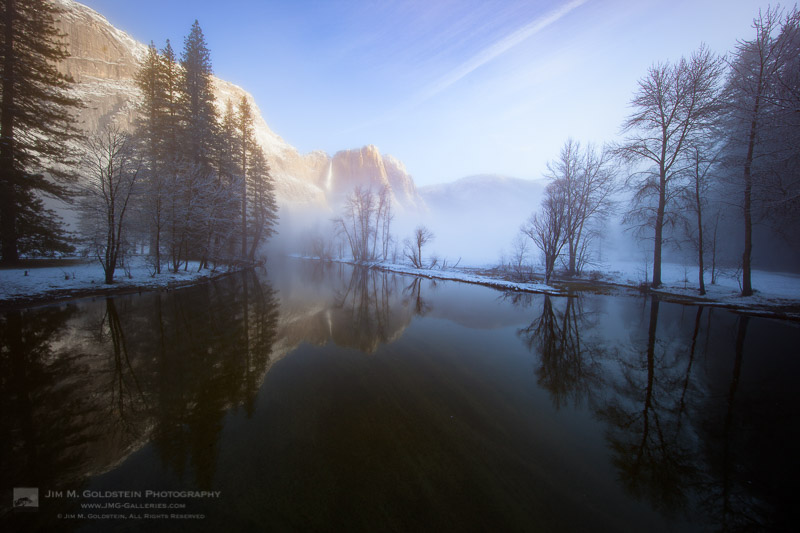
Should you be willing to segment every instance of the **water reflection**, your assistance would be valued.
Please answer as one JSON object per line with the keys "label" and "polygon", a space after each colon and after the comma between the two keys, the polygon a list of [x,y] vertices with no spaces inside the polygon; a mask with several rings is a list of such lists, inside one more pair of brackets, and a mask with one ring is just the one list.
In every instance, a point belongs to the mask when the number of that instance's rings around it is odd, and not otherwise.
{"label": "water reflection", "polygon": [[650,302],[650,308],[646,339],[642,349],[635,339],[631,352],[618,360],[622,372],[620,378],[612,379],[609,384],[614,393],[598,411],[598,415],[608,423],[607,439],[612,452],[612,462],[617,467],[621,481],[634,496],[647,498],[665,513],[673,513],[687,505],[687,491],[697,483],[700,465],[695,461],[696,450],[690,444],[692,436],[686,408],[686,395],[693,358],[680,357],[684,344],[673,339],[657,338],[660,301],[654,297]]}
{"label": "water reflection", "polygon": [[[540,364],[536,371],[539,385],[550,391],[554,404],[557,408],[571,400],[574,405],[578,405],[598,388],[600,378],[598,363],[606,354],[606,350],[591,337],[596,327],[596,310],[588,314],[584,308],[587,302],[576,293],[571,293],[565,298],[559,298],[558,303],[554,303],[554,298],[549,295],[540,296],[536,301],[541,303],[541,312],[528,326],[519,330],[518,334],[523,340],[528,349],[539,354]],[[516,299],[517,305],[532,306],[533,298],[522,300]]]}
{"label": "water reflection", "polygon": [[[501,296],[502,302],[534,316],[528,324],[515,330],[519,338],[536,359],[534,373],[537,385],[547,391],[555,408],[587,408],[606,426],[603,437],[619,482],[633,498],[648,502],[664,516],[703,529],[737,530],[782,524],[788,507],[776,486],[756,465],[768,464],[767,471],[779,469],[781,463],[797,464],[790,445],[772,446],[775,455],[766,461],[762,449],[745,447],[753,437],[752,408],[737,420],[735,409],[749,318],[718,310],[661,303],[657,298],[636,300],[572,293],[565,297],[510,293]],[[463,318],[463,306],[436,293],[437,286],[428,280],[361,269],[338,269],[334,282],[336,296],[325,312],[335,325],[329,338],[337,344],[373,354],[380,344],[395,341],[415,317],[427,317],[435,308],[437,316]],[[761,398],[758,403],[784,402],[788,388],[766,386],[752,383],[749,392]],[[722,394],[714,390],[721,378],[720,366],[731,365],[732,378]],[[787,327],[768,320],[756,319],[763,329]],[[475,308],[475,316],[489,315],[492,310]],[[785,340],[783,345],[777,353],[786,355]],[[324,267],[317,274],[324,278]]]}
{"label": "water reflection", "polygon": [[281,302],[281,315],[288,318],[281,326],[280,336],[285,337],[288,345],[293,348],[304,342],[321,346],[331,341],[341,347],[353,348],[365,353],[374,353],[380,345],[390,343],[399,338],[415,316],[423,316],[432,310],[425,293],[435,291],[436,281],[396,275],[392,273],[364,268],[354,268],[347,265],[311,261],[291,266],[302,276],[308,276],[310,287],[281,287],[281,293],[292,296]]}
{"label": "water reflection", "polygon": [[[649,300],[638,321],[631,312],[626,341],[614,342],[613,323],[608,314],[584,313],[583,308],[588,300],[598,303],[598,298],[575,295],[555,300],[548,296],[514,300],[516,305],[530,308],[539,315],[518,333],[538,362],[536,369],[537,383],[548,391],[557,409],[570,399],[576,403],[584,397],[595,416],[605,424],[605,438],[619,481],[633,497],[649,502],[665,516],[691,517],[697,527],[729,531],[788,526],[788,501],[775,484],[775,471],[797,463],[790,435],[796,435],[796,418],[788,428],[777,423],[778,432],[787,431],[784,442],[770,444],[771,456],[766,456],[763,449],[750,444],[759,431],[756,417],[786,417],[767,406],[785,404],[790,389],[771,383],[750,383],[749,395],[765,412],[748,405],[744,413],[736,413],[745,406],[739,398],[749,318],[719,311],[712,321],[714,310],[663,304],[656,297]],[[731,367],[728,386],[720,384],[719,364]],[[607,330],[601,343],[586,342],[586,338]],[[770,330],[776,323],[757,319],[762,328]],[[663,317],[662,306],[668,307],[668,315]],[[786,353],[785,344],[778,352]]]}
{"label": "water reflection", "polygon": [[[55,346],[70,336],[65,324],[78,312],[75,305],[34,311],[9,311],[0,318],[0,393],[3,399],[0,420],[0,478],[2,485],[0,516],[7,514],[11,505],[13,486],[58,486],[62,483],[75,483],[96,466],[95,459],[87,443],[103,438],[102,415],[96,410],[98,406],[88,394],[93,385],[82,359],[73,349],[60,350]],[[69,413],[64,412],[64,406],[69,406]]]}
{"label": "water reflection", "polygon": [[[654,299],[572,293],[564,297],[515,293],[501,295],[487,288],[299,260],[284,271],[249,272],[183,291],[108,299],[6,313],[0,317],[0,429],[7,438],[0,439],[1,514],[9,511],[12,486],[36,486],[50,489],[188,487],[249,496],[219,503],[206,529],[279,525],[292,529],[324,529],[334,523],[369,530],[391,522],[398,529],[453,524],[526,530],[541,527],[632,529],[648,524],[663,529],[723,530],[789,529],[796,478],[800,363],[791,351],[799,332],[785,323],[742,316],[718,309],[675,305]],[[46,521],[75,504],[60,500],[38,518]]]}
{"label": "water reflection", "polygon": [[225,413],[232,408],[252,414],[255,399],[268,367],[278,323],[276,295],[269,285],[249,271],[244,273],[188,290],[109,299],[7,313],[0,318],[0,343],[3,347],[0,372],[0,393],[2,397],[0,475],[5,493],[15,486],[80,489],[87,477],[108,470],[150,440],[154,445],[164,465],[182,477],[190,471],[194,485],[210,489],[214,479],[218,439]]}

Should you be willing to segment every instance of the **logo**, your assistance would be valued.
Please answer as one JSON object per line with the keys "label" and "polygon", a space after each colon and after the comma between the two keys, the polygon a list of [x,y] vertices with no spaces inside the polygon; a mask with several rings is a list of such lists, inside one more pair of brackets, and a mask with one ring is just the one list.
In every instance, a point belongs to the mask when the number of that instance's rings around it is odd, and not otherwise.
{"label": "logo", "polygon": [[38,488],[13,488],[13,508],[16,510],[37,510],[39,506],[39,501]]}

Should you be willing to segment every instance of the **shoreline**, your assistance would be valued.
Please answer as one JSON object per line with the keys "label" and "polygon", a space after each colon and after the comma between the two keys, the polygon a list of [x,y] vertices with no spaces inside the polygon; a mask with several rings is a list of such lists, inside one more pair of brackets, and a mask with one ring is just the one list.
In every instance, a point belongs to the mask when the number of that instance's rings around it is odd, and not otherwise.
{"label": "shoreline", "polygon": [[[654,289],[649,287],[643,290],[640,286],[617,282],[581,278],[551,280],[550,285],[533,282],[515,282],[499,277],[488,275],[485,269],[465,269],[442,271],[427,269],[417,269],[400,265],[377,263],[360,263],[343,260],[329,260],[376,270],[433,279],[479,285],[507,292],[520,292],[567,297],[574,291],[587,291],[598,294],[624,293],[628,295],[641,295],[646,294],[657,297],[661,301],[683,305],[705,306],[726,309],[737,313],[760,317],[800,322],[800,301],[792,299],[771,300],[771,303],[761,302],[737,302],[723,301],[706,296],[672,292],[667,288]],[[323,261],[317,258],[301,257],[308,260]]]}
{"label": "shoreline", "polygon": [[116,296],[176,290],[214,281],[241,272],[247,268],[239,268],[225,271],[210,271],[206,274],[188,279],[179,279],[171,280],[163,284],[142,283],[138,284],[121,280],[111,285],[101,284],[91,287],[67,288],[59,288],[29,295],[0,299],[0,312],[56,305],[76,300],[91,298]]}
{"label": "shoreline", "polygon": [[[569,297],[572,292],[589,292],[602,295],[622,294],[632,296],[647,294],[658,298],[662,301],[684,305],[697,305],[727,309],[733,312],[761,317],[800,322],[800,300],[785,298],[762,298],[758,301],[725,301],[708,296],[687,293],[690,289],[679,292],[668,288],[654,289],[616,281],[588,279],[584,278],[551,280],[549,285],[537,282],[516,282],[505,278],[490,269],[464,267],[452,270],[418,269],[398,264],[375,262],[358,262],[343,260],[322,260],[317,258],[292,255],[293,258],[328,263],[340,263],[404,275],[484,286],[499,291],[549,295],[559,297]],[[155,284],[149,279],[139,283],[122,280],[113,285],[100,284],[73,288],[57,288],[34,294],[23,295],[0,299],[0,312],[53,305],[86,298],[106,297],[181,289],[217,280],[242,271],[248,267],[239,267],[230,270],[213,271],[186,279],[175,279]],[[741,298],[734,295],[726,298]]]}

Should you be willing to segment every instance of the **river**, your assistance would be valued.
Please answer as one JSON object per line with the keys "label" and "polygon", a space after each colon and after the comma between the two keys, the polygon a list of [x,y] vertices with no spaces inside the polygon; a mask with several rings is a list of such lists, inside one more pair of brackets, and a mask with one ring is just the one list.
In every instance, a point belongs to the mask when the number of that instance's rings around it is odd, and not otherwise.
{"label": "river", "polygon": [[[646,296],[575,293],[567,297],[501,292],[490,288],[288,258],[206,284],[180,290],[91,299],[3,313],[0,317],[0,435],[0,520],[13,529],[38,528],[72,531],[275,530],[413,531],[731,531],[793,528],[799,469],[796,451],[800,416],[800,327],[795,323],[735,314],[726,310],[662,302]],[[29,498],[24,511],[11,505],[22,496]]]}

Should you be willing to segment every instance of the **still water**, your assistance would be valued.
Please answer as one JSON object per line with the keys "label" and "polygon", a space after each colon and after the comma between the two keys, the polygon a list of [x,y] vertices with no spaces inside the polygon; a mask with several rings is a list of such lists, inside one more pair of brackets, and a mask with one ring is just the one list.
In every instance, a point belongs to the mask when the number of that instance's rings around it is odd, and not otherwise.
{"label": "still water", "polygon": [[[737,315],[724,310],[672,304],[645,297],[576,293],[569,297],[503,293],[483,287],[290,259],[260,270],[177,291],[78,301],[0,315],[0,485],[0,530],[56,529],[68,531],[309,531],[450,531],[687,531],[792,530],[800,476],[796,451],[800,418],[800,328],[794,323]],[[38,488],[38,507],[26,512],[11,507],[17,487]]]}

